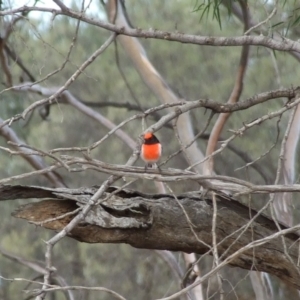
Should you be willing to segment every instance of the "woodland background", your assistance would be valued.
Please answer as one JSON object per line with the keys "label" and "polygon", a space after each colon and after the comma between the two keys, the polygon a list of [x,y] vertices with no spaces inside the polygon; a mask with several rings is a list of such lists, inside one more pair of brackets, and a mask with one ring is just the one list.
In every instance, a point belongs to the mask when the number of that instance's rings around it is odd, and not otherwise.
{"label": "woodland background", "polygon": [[[71,285],[100,286],[114,290],[128,299],[154,299],[172,294],[178,290],[178,285],[170,268],[156,251],[135,249],[125,244],[118,245],[86,244],[66,238],[56,245],[53,260],[59,274]],[[9,58],[9,66],[15,86],[25,81],[41,81],[41,85],[47,88],[60,87],[94,51],[104,43],[111,33],[98,27],[82,22],[68,17],[59,15],[52,20],[50,14],[30,12],[15,24],[9,36],[9,45],[21,60],[34,78],[30,78],[13,59]],[[242,47],[219,47],[192,45],[155,39],[140,39],[151,62],[177,95],[185,100],[210,99],[225,103],[230,96],[235,80]],[[80,101],[116,124],[141,111],[159,105],[160,101],[145,84],[120,45],[111,44],[67,89]],[[177,1],[144,0],[138,1],[126,0],[127,14],[134,27],[149,28],[207,36],[243,36],[243,24],[222,1]],[[275,179],[281,144],[289,119],[289,112],[253,127],[235,139],[219,154],[215,156],[215,170],[217,174],[241,178],[256,184],[272,183]],[[106,127],[86,116],[72,106],[64,103],[54,103],[47,114],[45,106],[35,109],[26,119],[11,123],[11,129],[27,144],[45,151],[55,148],[87,146],[102,138],[108,131]],[[39,274],[10,258],[15,254],[18,258],[43,262],[45,253],[44,241],[49,239],[54,233],[9,216],[24,200],[1,202],[0,250],[3,254],[0,258],[0,275],[6,278],[20,278],[35,279]],[[297,87],[300,75],[299,61],[287,52],[274,51],[265,47],[250,46],[241,99],[246,99],[256,94],[281,88]],[[299,3],[293,0],[281,1],[248,0],[248,7],[254,20],[258,22],[266,19],[276,5],[277,12],[264,26],[263,34],[272,37],[275,32],[297,41],[300,37],[299,24]],[[0,116],[4,121],[21,112],[32,103],[45,97],[35,93],[14,91],[7,86],[7,77],[3,70],[0,74],[1,89],[0,96]],[[254,299],[255,295],[248,271],[228,267],[221,270],[225,299]],[[222,141],[246,123],[278,109],[288,100],[282,99],[261,104],[235,113],[230,117],[222,131]],[[125,164],[133,150],[113,134],[91,153],[93,157],[102,161],[117,164]],[[73,187],[100,185],[109,175],[90,170],[74,173],[60,168],[59,174],[66,186]],[[32,166],[19,155],[12,155],[2,149],[0,153],[0,179],[32,171]],[[32,288],[29,283],[2,279],[0,283],[1,299],[25,299],[24,289]],[[165,126],[156,133],[163,146],[163,161],[181,147],[171,126]],[[126,124],[123,129],[132,139],[137,140],[144,130],[164,114],[159,111],[156,116],[146,118],[146,125],[139,119]],[[271,276],[274,299],[299,299],[298,293],[282,284],[280,280]],[[198,108],[189,112],[195,134],[203,129],[210,115],[209,110]],[[91,2],[91,8],[87,10],[88,16],[97,19],[106,19],[106,13],[100,1],[85,1],[85,7]],[[77,299],[113,299],[110,294],[85,290],[73,292]],[[24,184],[42,186],[53,186],[43,175],[8,182],[12,184]],[[157,193],[156,185],[149,180],[139,180],[129,187],[147,193]],[[192,182],[169,183],[174,192],[178,194],[197,189],[198,185]],[[208,137],[218,116],[214,115],[206,131],[196,142],[199,148],[205,153]],[[179,154],[170,160],[164,167],[183,169],[189,167],[183,155]],[[217,299],[213,292],[217,285],[216,280],[212,278],[208,292],[206,281],[203,285],[205,299]],[[16,1],[1,1],[1,11],[22,6]],[[211,268],[212,262],[211,258],[200,262],[199,269],[204,273]],[[300,218],[298,201],[294,201],[292,211],[295,223]],[[53,5],[52,1],[28,1],[28,5],[46,6]],[[65,4],[80,12],[82,1],[72,1]],[[185,269],[185,262],[181,253],[173,253],[178,263]],[[257,158],[256,169],[250,167],[236,170]],[[2,35],[9,20],[8,15],[1,20]],[[7,138],[0,136],[0,146],[8,148]],[[64,295],[60,292],[51,294],[52,299],[64,299]],[[298,162],[295,166],[295,183],[299,182]],[[52,163],[50,157],[44,157],[45,163]],[[72,43],[75,45],[66,61]],[[260,200],[252,205],[260,207]],[[117,102],[125,107],[114,107]],[[140,159],[136,165],[144,166]],[[294,160],[299,162],[299,153]],[[10,259],[4,256],[8,251]],[[55,70],[60,70],[48,77]],[[245,162],[245,155],[250,160]]]}

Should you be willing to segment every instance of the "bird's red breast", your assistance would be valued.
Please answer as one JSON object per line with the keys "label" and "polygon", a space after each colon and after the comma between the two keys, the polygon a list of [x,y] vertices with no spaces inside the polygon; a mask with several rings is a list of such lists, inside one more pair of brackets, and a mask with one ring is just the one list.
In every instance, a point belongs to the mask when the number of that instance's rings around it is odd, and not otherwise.
{"label": "bird's red breast", "polygon": [[147,163],[156,163],[159,159],[161,156],[161,145],[159,141],[154,134],[150,133],[146,133],[144,136],[144,143],[142,144],[141,153],[141,158]]}

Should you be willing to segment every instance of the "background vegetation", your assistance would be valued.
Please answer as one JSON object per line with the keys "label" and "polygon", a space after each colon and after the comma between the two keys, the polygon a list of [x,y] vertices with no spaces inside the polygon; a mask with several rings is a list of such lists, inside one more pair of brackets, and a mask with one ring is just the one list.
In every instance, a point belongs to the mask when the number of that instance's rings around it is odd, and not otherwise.
{"label": "background vegetation", "polygon": [[[155,299],[170,294],[179,288],[169,267],[155,251],[136,249],[126,245],[95,245],[81,244],[68,238],[56,245],[54,263],[59,273],[71,285],[101,286],[113,289],[129,299]],[[76,34],[77,20],[64,16],[56,16],[52,21],[47,13],[40,12],[33,17],[31,13],[15,24],[9,39],[9,45],[22,60],[36,81],[41,80],[44,87],[60,87],[76,70],[109,36],[110,32],[82,22]],[[177,94],[187,100],[210,98],[220,102],[227,102],[234,83],[241,51],[240,47],[208,47],[151,39],[140,40],[147,52],[149,59]],[[114,45],[97,58],[68,89],[82,101],[116,124],[137,113],[138,111],[112,107],[108,104],[115,102],[148,108],[161,104],[144,83],[121,47]],[[243,25],[226,6],[215,1],[194,1],[126,0],[126,6],[129,18],[136,28],[151,28],[208,36],[239,36],[243,34]],[[60,147],[80,147],[90,145],[105,135],[109,130],[69,105],[59,103],[51,106],[49,115],[43,118],[43,108],[35,110],[27,119],[12,123],[11,127],[24,142],[37,148],[47,150]],[[232,142],[231,146],[255,159],[272,150],[258,161],[268,178],[264,178],[251,167],[236,170],[247,163],[228,147],[216,157],[215,170],[218,174],[245,179],[255,183],[274,182],[280,145],[288,120],[288,113],[279,118],[268,121],[261,127],[253,127]],[[263,47],[251,47],[241,100],[262,92],[299,85],[300,71],[297,60],[286,52],[273,51]],[[22,201],[1,203],[0,218],[1,249],[30,260],[44,260],[44,243],[53,233],[10,217],[11,213]],[[277,14],[263,26],[269,37],[276,32],[295,40],[299,39],[299,3],[293,0],[281,1],[264,1],[248,0],[248,6],[255,21],[263,21],[277,4]],[[40,95],[7,90],[5,73],[0,72],[2,87],[0,94],[0,117],[5,120],[22,111],[36,100],[42,99]],[[225,299],[253,299],[255,295],[247,272],[239,269],[224,268],[221,273],[224,280]],[[222,139],[229,137],[232,130],[237,130],[245,123],[280,108],[286,99],[271,101],[249,109],[237,112],[231,116],[222,132]],[[93,157],[108,163],[124,164],[133,151],[113,135],[93,151]],[[0,155],[0,179],[31,171],[32,167],[21,157],[2,151]],[[70,173],[62,169],[59,173],[68,187],[100,185],[108,176],[94,171]],[[0,260],[0,275],[6,278],[35,278],[38,273],[1,255]],[[1,299],[26,299],[26,294],[22,290],[29,288],[29,283],[0,280]],[[180,147],[171,128],[164,127],[157,134],[163,145],[163,161]],[[195,133],[202,131],[209,114],[204,108],[192,110],[191,116]],[[274,291],[280,290],[273,299],[297,299],[294,291],[284,289],[278,279],[272,278]],[[123,128],[135,141],[143,131],[141,120],[135,120]],[[109,294],[87,291],[76,291],[76,299],[112,299]],[[89,16],[101,19],[105,18],[105,10],[99,1],[92,1],[92,7],[88,12]],[[51,185],[42,175],[12,182],[16,184]],[[138,180],[131,188],[150,193],[157,192],[154,183]],[[25,81],[31,80],[11,58],[9,62],[13,77]],[[169,161],[166,167],[183,168],[188,166],[183,156],[179,155]],[[197,140],[198,146],[205,152],[207,138],[217,117],[215,115],[205,134]],[[194,184],[170,184],[175,192],[179,194],[198,187]],[[2,1],[2,10],[20,6],[16,1]],[[211,267],[212,260],[208,259],[199,264],[203,273]],[[217,282],[211,279],[210,283],[211,299]],[[175,253],[176,258],[183,267],[184,263],[181,253]],[[70,6],[77,9],[81,8],[81,2],[73,1]],[[63,293],[55,293],[52,299],[64,299]],[[7,141],[0,137],[0,146],[7,147]],[[146,121],[149,127],[155,121],[150,116]],[[72,42],[74,47],[68,60],[66,60]],[[131,91],[127,86],[119,70],[125,75]],[[6,25],[8,17],[1,20],[1,27]],[[52,1],[44,1],[44,5],[53,5]],[[52,77],[47,75],[59,69]],[[299,219],[297,209],[294,218]],[[35,1],[39,7],[43,2]],[[21,84],[16,79],[14,85]]]}

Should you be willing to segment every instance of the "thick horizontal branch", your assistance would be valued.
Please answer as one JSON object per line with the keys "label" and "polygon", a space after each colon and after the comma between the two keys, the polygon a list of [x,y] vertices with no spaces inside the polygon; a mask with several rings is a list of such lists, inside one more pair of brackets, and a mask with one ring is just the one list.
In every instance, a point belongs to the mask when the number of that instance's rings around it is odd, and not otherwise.
{"label": "thick horizontal branch", "polygon": [[[125,190],[116,193],[116,188],[111,187],[106,192],[98,205],[95,205],[82,222],[77,225],[70,233],[70,237],[86,243],[126,243],[138,248],[155,249],[190,252],[204,254],[211,251],[212,243],[212,226],[213,206],[210,196],[185,194],[175,198],[171,195],[147,195],[135,191]],[[280,232],[272,220],[254,211],[234,200],[230,201],[218,195],[217,200],[217,217],[216,232],[218,247],[218,252],[222,260],[230,257],[229,265],[251,270],[255,269],[275,275],[290,285],[300,289],[300,277],[297,265],[298,253],[297,241],[300,237],[291,231],[297,231],[299,226],[289,230],[283,226]],[[46,200],[21,206],[13,215],[18,218],[22,218],[49,229],[58,231],[63,229],[76,215],[72,213],[87,202],[96,191],[96,187],[91,188],[69,189],[63,188],[55,189],[25,186],[0,186],[0,200],[38,198]],[[281,233],[285,233],[285,246],[280,237]]]}
{"label": "thick horizontal branch", "polygon": [[[232,104],[218,102],[211,99],[203,99],[191,101],[182,101],[164,104],[154,108],[149,109],[139,115],[134,116],[132,119],[141,118],[161,109],[171,107],[176,107],[173,111],[162,117],[151,129],[156,131],[182,114],[194,109],[202,107],[203,108],[210,109],[216,113],[224,113],[233,112],[246,109],[273,99],[284,98],[288,98],[290,101],[284,106],[285,110],[289,109],[298,103],[300,99],[292,100],[300,90],[300,86],[295,88],[283,89],[274,90],[258,94],[239,102]],[[53,87],[53,95],[45,99],[36,102],[24,110],[24,112],[2,122],[1,128],[13,122],[25,117],[28,112],[37,107],[46,103],[51,103],[54,96],[58,96],[69,91],[57,90]],[[36,84],[26,82],[28,83],[13,87],[13,90],[18,92],[29,91],[43,94],[52,92],[48,89]],[[117,125],[116,129],[120,127]]]}
{"label": "thick horizontal branch", "polygon": [[[220,3],[222,4],[233,14],[241,21],[244,22],[242,11],[239,5],[231,0],[224,0]],[[251,16],[250,17],[249,24],[252,29],[256,34],[260,35],[261,33],[265,34],[269,34],[269,28],[266,26],[262,26],[264,27],[260,26],[264,24],[260,23],[255,23]],[[273,31],[272,34],[273,39],[277,40],[281,40],[281,35],[275,31]],[[292,52],[288,53],[295,57],[299,62],[300,60],[300,53],[291,51]],[[257,26],[260,24],[259,28]]]}
{"label": "thick horizontal branch", "polygon": [[216,102],[212,100],[206,100],[207,102],[203,100],[197,100],[200,101],[204,101],[202,107],[209,108],[218,113],[225,113],[237,111],[244,110],[261,103],[274,99],[282,98],[286,98],[291,99],[295,97],[300,87],[288,89],[280,89],[262,93],[258,94],[239,102],[231,104],[223,104]]}
{"label": "thick horizontal branch", "polygon": [[[300,192],[300,184],[282,185],[256,185],[248,181],[247,181],[233,177],[221,175],[202,175],[189,171],[185,171],[178,169],[159,169],[161,170],[154,169],[145,171],[145,169],[141,167],[128,166],[111,164],[94,159],[88,159],[64,155],[62,157],[66,165],[70,166],[72,165],[81,166],[83,170],[92,169],[105,174],[116,176],[122,176],[139,179],[163,182],[173,182],[186,181],[190,180],[196,182],[201,186],[207,189],[215,191],[225,190],[229,193],[243,194],[250,194],[281,193],[285,192],[292,193]],[[7,183],[5,178],[4,180],[0,180],[0,184]]]}
{"label": "thick horizontal branch", "polygon": [[[194,172],[183,170],[170,168],[166,169],[150,169],[145,172],[145,168],[140,167],[112,164],[90,158],[84,158],[66,155],[62,155],[60,161],[56,162],[56,164],[42,170],[22,174],[2,179],[0,179],[0,186],[8,183],[14,180],[21,179],[36,175],[44,174],[55,169],[61,168],[66,166],[69,172],[76,172],[90,169],[99,172],[114,176],[118,176],[139,179],[162,182],[181,182],[191,181],[196,182],[205,189],[213,191],[226,191],[226,194],[234,196],[245,194],[259,194],[282,193],[296,193],[300,192],[300,184],[282,185],[257,185],[247,181],[234,177],[219,175],[200,175]],[[60,151],[61,150],[70,150],[70,148],[61,148],[49,152],[49,156],[51,157],[51,153]],[[42,155],[37,151],[33,151],[31,155]],[[14,152],[7,149],[10,154],[17,154],[21,152]],[[84,148],[79,148],[78,151],[88,151]],[[14,146],[22,147],[22,145],[16,145]],[[74,164],[76,168],[71,168]]]}
{"label": "thick horizontal branch", "polygon": [[[257,94],[251,97],[239,102],[231,104],[219,102],[211,99],[202,99],[191,101],[183,101],[173,104],[173,106],[178,106],[178,110],[173,112],[176,116],[180,114],[195,108],[201,107],[212,110],[217,113],[225,113],[238,111],[247,109],[258,104],[260,104],[273,99],[284,98],[293,99],[299,91],[300,87],[296,87],[294,88],[282,89],[274,90]],[[18,92],[25,91],[38,92],[44,95],[45,91],[45,88],[30,82],[31,83],[26,83],[19,86],[15,86],[13,90]],[[149,109],[146,114],[151,113],[151,109]],[[53,93],[57,93],[54,87],[53,89]],[[51,90],[47,90],[47,96]],[[164,108],[168,107],[167,105],[162,107]]]}
{"label": "thick horizontal branch", "polygon": [[274,50],[285,51],[291,51],[300,52],[300,43],[283,37],[282,40],[276,40],[272,38],[260,35],[260,36],[220,37],[201,36],[175,32],[169,32],[153,29],[146,30],[120,27],[107,22],[88,17],[81,12],[75,11],[64,6],[63,10],[48,8],[23,6],[18,8],[1,11],[0,16],[10,15],[15,14],[33,11],[48,12],[57,15],[65,15],[105,29],[114,32],[118,34],[122,34],[134,37],[147,38],[152,38],[185,43],[209,46],[237,46],[250,45],[263,46]]}

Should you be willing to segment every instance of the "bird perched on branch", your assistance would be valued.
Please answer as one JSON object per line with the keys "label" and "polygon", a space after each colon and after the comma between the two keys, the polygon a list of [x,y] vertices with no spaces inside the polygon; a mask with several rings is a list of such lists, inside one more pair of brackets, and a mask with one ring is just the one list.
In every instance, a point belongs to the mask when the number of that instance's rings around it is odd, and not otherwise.
{"label": "bird perched on branch", "polygon": [[141,157],[146,163],[146,169],[147,167],[151,168],[156,165],[156,162],[160,159],[162,152],[162,147],[159,141],[155,135],[150,132],[148,132],[144,134],[144,141],[141,148]]}

